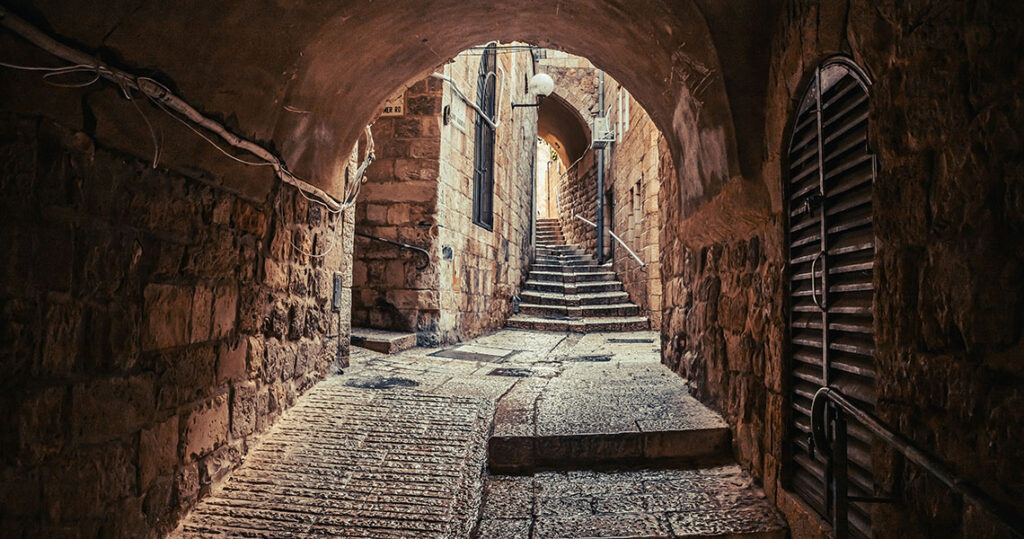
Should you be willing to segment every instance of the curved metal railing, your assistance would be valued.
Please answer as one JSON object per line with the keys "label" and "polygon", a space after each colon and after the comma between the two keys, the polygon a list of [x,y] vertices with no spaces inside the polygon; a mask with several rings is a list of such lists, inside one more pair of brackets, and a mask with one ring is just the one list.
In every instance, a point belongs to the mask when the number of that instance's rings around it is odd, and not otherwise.
{"label": "curved metal railing", "polygon": [[[833,521],[834,531],[838,539],[848,537],[846,510],[848,502],[890,503],[896,500],[890,498],[866,498],[849,496],[847,489],[847,465],[846,420],[844,414],[850,415],[873,434],[905,457],[930,473],[967,501],[991,514],[998,522],[1017,537],[1024,538],[1024,523],[1020,517],[973,484],[958,476],[946,465],[938,459],[915,445],[912,441],[893,430],[871,414],[855,405],[836,389],[822,386],[813,396],[811,411],[811,424],[813,449],[821,452],[831,459],[836,480],[836,496]],[[832,417],[835,427],[834,440],[828,440],[826,412],[828,402],[834,404]]]}
{"label": "curved metal railing", "polygon": [[[609,230],[609,234],[625,248],[630,255],[639,263],[640,267],[644,268],[647,266],[642,259],[620,238],[613,232]],[[573,215],[585,223],[595,228],[598,226],[594,223],[577,214]]]}

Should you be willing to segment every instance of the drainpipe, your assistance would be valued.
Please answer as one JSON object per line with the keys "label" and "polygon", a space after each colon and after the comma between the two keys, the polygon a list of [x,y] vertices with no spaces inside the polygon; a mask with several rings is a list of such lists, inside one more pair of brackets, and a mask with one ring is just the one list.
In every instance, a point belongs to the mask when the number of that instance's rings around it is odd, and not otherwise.
{"label": "drainpipe", "polygon": [[[605,160],[604,147],[597,149],[597,201],[596,230],[597,234],[596,241],[597,259],[599,264],[603,264],[604,260],[603,238],[604,222],[604,188]],[[598,107],[600,115],[604,116],[605,106],[604,88],[605,86],[605,75],[603,71],[599,71],[598,98]]]}
{"label": "drainpipe", "polygon": [[[536,260],[537,196],[536,197],[537,169],[537,130],[535,126],[532,142],[531,175],[530,186],[530,217],[529,260],[531,264]],[[537,57],[534,50],[530,49],[531,69],[535,76],[537,72]],[[539,110],[538,108],[537,121],[537,125],[539,125]],[[518,304],[516,304],[516,312],[518,312]]]}

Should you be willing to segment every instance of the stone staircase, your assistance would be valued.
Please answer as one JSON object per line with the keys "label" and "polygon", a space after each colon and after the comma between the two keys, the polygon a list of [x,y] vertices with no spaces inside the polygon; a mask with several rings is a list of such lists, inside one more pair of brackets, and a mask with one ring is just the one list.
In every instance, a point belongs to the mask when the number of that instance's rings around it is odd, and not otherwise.
{"label": "stone staircase", "polygon": [[593,332],[645,330],[649,328],[649,319],[641,314],[638,306],[632,303],[609,263],[599,265],[594,258],[575,245],[566,244],[557,219],[539,219],[537,225],[537,253],[528,278],[520,295],[520,312],[509,318],[507,327],[548,331],[563,331],[585,333]]}

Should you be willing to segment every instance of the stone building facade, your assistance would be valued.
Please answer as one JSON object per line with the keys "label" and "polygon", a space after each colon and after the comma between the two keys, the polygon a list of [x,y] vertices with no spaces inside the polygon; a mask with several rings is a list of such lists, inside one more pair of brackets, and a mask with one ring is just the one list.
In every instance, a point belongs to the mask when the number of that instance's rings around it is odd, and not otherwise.
{"label": "stone building facade", "polygon": [[[421,345],[456,342],[503,325],[523,278],[529,255],[532,170],[535,155],[536,111],[532,108],[511,110],[511,103],[530,100],[523,79],[533,75],[533,58],[529,52],[499,50],[498,125],[495,137],[493,227],[491,231],[473,222],[473,173],[475,112],[454,93],[450,84],[432,76],[416,82],[402,93],[405,109],[401,116],[379,118],[373,126],[378,158],[370,167],[356,212],[356,232],[420,247],[430,253],[429,261],[420,253],[364,237],[357,237],[354,266],[353,324],[360,326],[417,333]],[[460,54],[437,71],[453,79],[462,93],[472,99],[476,96],[480,48]]]}
{"label": "stone building facade", "polygon": [[0,168],[5,172],[0,194],[5,265],[0,294],[0,333],[2,340],[0,415],[0,534],[8,537],[73,535],[135,537],[166,531],[220,478],[240,462],[252,441],[303,393],[332,369],[347,364],[350,288],[351,211],[336,216],[298,195],[292,187],[277,185],[263,200],[239,195],[210,176],[169,170],[98,145],[90,135],[38,117],[4,112],[0,118]]}
{"label": "stone building facade", "polygon": [[612,107],[610,119],[616,130],[616,140],[606,158],[606,199],[610,202],[608,227],[635,252],[643,262],[643,267],[613,238],[606,239],[615,270],[633,301],[649,314],[652,329],[660,329],[662,300],[659,239],[661,219],[658,203],[660,186],[663,178],[670,179],[674,174],[663,137],[646,113],[624,87],[606,76],[604,101]]}
{"label": "stone building facade", "polygon": [[[438,233],[440,256],[437,266],[439,284],[441,317],[439,327],[442,342],[452,342],[473,337],[493,328],[502,327],[512,308],[512,297],[517,295],[529,266],[534,181],[533,172],[536,156],[537,112],[532,108],[511,109],[512,102],[525,103],[535,99],[528,94],[526,81],[535,73],[532,54],[527,51],[509,51],[498,49],[497,60],[501,68],[496,104],[500,122],[495,135],[493,203],[493,223],[490,231],[472,221],[474,149],[473,140],[474,111],[467,110],[463,129],[455,119],[442,129],[438,194],[438,220],[442,225]],[[475,96],[480,59],[479,51],[475,54],[463,54],[445,66],[445,74],[453,78],[466,95]],[[460,108],[453,93],[449,90],[445,92],[442,104],[454,111]]]}
{"label": "stone building facade", "polygon": [[[376,158],[367,171],[367,182],[362,187],[356,207],[355,219],[357,236],[354,250],[352,319],[354,326],[388,330],[416,332],[421,343],[430,344],[439,342],[440,296],[438,277],[433,262],[441,254],[435,245],[440,223],[437,218],[441,135],[441,104],[444,88],[441,79],[428,77],[400,92],[398,99],[405,108],[400,116],[380,116],[373,125]],[[430,260],[420,252],[402,248],[368,236],[424,248],[430,255]]]}
{"label": "stone building facade", "polygon": [[[842,53],[866,70],[871,81],[868,141],[879,161],[873,196],[875,242],[874,299],[876,415],[1009,507],[1021,512],[1022,456],[1019,443],[1024,407],[1021,377],[1022,235],[1024,210],[1017,140],[1022,117],[1018,99],[1006,92],[1021,80],[1018,55],[1008,54],[1022,43],[1020,6],[937,2],[927,7],[895,2],[788,2],[773,29],[762,164],[749,178],[731,180],[707,205],[696,204],[678,182],[663,183],[660,200],[665,221],[661,233],[664,291],[663,360],[688,379],[700,398],[721,410],[733,427],[736,454],[763,482],[769,496],[785,514],[795,537],[814,537],[826,532],[822,519],[793,493],[784,456],[789,389],[783,204],[785,155],[796,107],[808,85],[809,73],[826,57]],[[963,501],[921,468],[900,458],[883,443],[870,448],[880,493],[897,492],[903,503],[871,505],[872,528],[883,537],[1007,537],[986,513]]]}

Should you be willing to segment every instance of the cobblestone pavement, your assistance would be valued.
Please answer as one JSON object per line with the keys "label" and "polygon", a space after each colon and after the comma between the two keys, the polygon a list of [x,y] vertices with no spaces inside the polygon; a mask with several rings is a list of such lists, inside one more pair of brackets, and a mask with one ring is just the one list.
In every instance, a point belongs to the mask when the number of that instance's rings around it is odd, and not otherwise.
{"label": "cobblestone pavement", "polygon": [[[732,533],[744,529],[735,522],[763,523],[775,517],[737,466],[697,470],[575,471],[538,473],[532,476],[487,476],[485,465],[486,444],[492,430],[517,429],[528,435],[642,429],[644,420],[664,419],[674,427],[718,425],[721,419],[688,396],[682,382],[660,365],[656,333],[578,334],[505,330],[463,344],[444,348],[415,348],[392,356],[354,348],[351,367],[315,386],[251,448],[242,466],[200,503],[173,535],[180,537],[240,536],[255,537],[549,537],[694,535],[691,530],[713,536],[716,523]],[[605,422],[615,407],[628,419],[625,423]]]}
{"label": "cobblestone pavement", "polygon": [[221,488],[202,501],[178,530],[181,537],[239,536],[258,537],[325,536],[345,537],[464,537],[475,523],[484,444],[492,407],[488,399],[435,395],[402,388],[376,391],[346,387],[346,378],[339,375],[320,384],[304,397],[249,454],[242,465]]}
{"label": "cobblestone pavement", "polygon": [[771,509],[760,490],[753,487],[751,478],[736,465],[690,470],[652,470],[597,472],[593,471],[544,472],[529,476],[496,476],[487,478],[482,518],[477,533],[482,538],[629,537],[733,537],[782,538],[786,536],[784,525]]}

